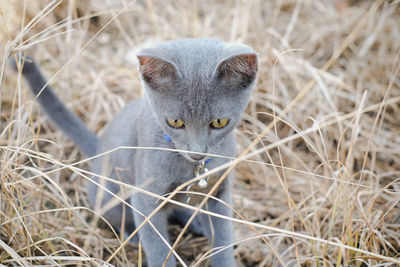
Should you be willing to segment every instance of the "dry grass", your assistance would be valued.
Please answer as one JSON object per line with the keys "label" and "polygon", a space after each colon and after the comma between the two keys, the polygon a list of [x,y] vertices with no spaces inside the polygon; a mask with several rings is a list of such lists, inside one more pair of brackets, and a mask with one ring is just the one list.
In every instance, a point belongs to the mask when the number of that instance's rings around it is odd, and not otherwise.
{"label": "dry grass", "polygon": [[[61,99],[85,120],[91,129],[101,134],[103,127],[128,101],[140,97],[141,89],[136,66],[125,59],[128,52],[151,42],[187,37],[217,37],[227,41],[238,41],[251,45],[260,55],[260,72],[257,88],[242,124],[237,131],[240,159],[230,165],[235,168],[234,194],[236,254],[237,262],[245,266],[387,266],[400,264],[400,14],[399,1],[290,0],[274,1],[155,1],[105,0],[83,1],[26,1],[8,0],[0,2],[0,34],[2,66],[0,77],[0,134],[1,215],[0,264],[16,266],[101,265],[106,261],[115,266],[133,266],[141,261],[141,249],[131,244],[120,246],[121,242],[105,223],[95,224],[95,212],[88,208],[84,187],[88,165],[72,142],[63,136],[43,115],[19,76],[6,67],[6,59],[17,51],[32,54],[54,86]],[[178,243],[177,253],[190,265],[210,253],[206,240],[189,233]],[[169,231],[177,236],[182,228],[172,225]],[[36,21],[28,28],[23,28],[32,20]]]}

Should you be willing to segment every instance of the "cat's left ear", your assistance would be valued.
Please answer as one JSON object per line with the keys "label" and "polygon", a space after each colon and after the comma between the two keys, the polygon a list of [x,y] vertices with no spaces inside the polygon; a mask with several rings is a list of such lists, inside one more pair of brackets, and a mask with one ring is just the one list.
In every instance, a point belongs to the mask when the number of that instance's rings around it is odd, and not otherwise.
{"label": "cat's left ear", "polygon": [[251,53],[242,53],[230,55],[219,63],[216,69],[217,78],[222,81],[230,84],[234,86],[237,85],[238,87],[243,89],[248,87],[255,79],[257,77],[258,65],[258,59],[257,54],[253,51],[248,51]]}

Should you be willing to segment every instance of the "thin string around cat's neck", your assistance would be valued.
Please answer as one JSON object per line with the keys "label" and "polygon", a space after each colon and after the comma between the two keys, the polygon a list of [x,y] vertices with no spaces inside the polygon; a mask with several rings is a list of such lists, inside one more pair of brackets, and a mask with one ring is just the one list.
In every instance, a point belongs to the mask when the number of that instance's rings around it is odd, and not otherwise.
{"label": "thin string around cat's neck", "polygon": [[[199,162],[199,163],[195,168],[194,172],[196,177],[197,177],[204,173],[208,172],[208,169],[206,168],[206,164],[210,162],[213,158],[209,158],[207,159]],[[194,185],[198,185],[201,189],[203,189],[207,188],[209,180],[209,179],[208,175],[198,181],[191,184],[187,186],[186,191],[191,191],[191,189]],[[164,135],[164,140],[170,143],[172,142],[172,138],[166,133]],[[188,193],[186,203],[188,203],[189,204],[192,198]]]}

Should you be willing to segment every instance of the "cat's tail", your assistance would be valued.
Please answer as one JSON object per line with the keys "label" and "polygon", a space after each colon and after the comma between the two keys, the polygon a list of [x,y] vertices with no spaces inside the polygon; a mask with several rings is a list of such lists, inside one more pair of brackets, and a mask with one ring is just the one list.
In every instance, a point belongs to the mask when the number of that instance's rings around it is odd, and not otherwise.
{"label": "cat's tail", "polygon": [[[98,137],[86,127],[83,121],[79,118],[64,105],[55,94],[52,89],[48,84],[45,88],[46,82],[38,67],[31,58],[27,57],[23,62],[22,71],[23,76],[29,84],[33,93],[36,97],[40,93],[37,99],[41,106],[52,120],[70,139],[74,141],[85,154],[90,157],[95,155],[99,141]],[[11,60],[14,69],[18,70],[15,60]]]}

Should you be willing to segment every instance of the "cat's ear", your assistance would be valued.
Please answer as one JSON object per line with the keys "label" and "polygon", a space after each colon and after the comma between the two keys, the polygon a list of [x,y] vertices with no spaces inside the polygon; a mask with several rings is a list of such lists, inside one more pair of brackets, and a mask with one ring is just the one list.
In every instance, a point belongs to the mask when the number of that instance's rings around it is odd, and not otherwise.
{"label": "cat's ear", "polygon": [[144,81],[150,85],[153,89],[157,89],[165,86],[169,83],[173,82],[173,81],[178,75],[178,70],[174,64],[166,60],[156,57],[145,55],[141,55],[137,55],[139,63],[139,70],[142,77]]}
{"label": "cat's ear", "polygon": [[234,55],[229,57],[225,59],[219,63],[216,70],[217,74],[217,78],[229,83],[230,84],[237,84],[239,88],[244,88],[248,86],[253,82],[256,77],[258,69],[258,61],[256,53],[246,53],[244,54]]}

